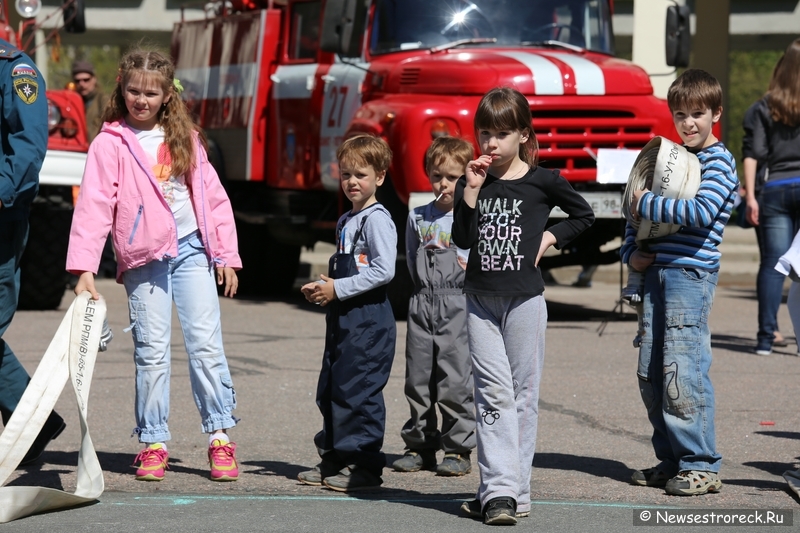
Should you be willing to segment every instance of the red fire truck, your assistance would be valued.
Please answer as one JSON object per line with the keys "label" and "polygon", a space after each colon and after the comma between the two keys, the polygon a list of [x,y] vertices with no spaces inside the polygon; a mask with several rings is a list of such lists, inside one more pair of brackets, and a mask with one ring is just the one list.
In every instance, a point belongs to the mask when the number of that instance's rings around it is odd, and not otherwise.
{"label": "red fire truck", "polygon": [[[301,247],[333,239],[334,221],[348,207],[337,180],[335,149],[349,135],[364,131],[386,138],[395,155],[386,184],[379,189],[379,199],[392,211],[402,244],[408,209],[432,199],[422,159],[433,137],[451,135],[474,139],[471,120],[480,97],[493,86],[514,86],[529,98],[542,166],[557,168],[594,206],[598,222],[560,255],[546,258],[543,268],[580,264],[603,264],[618,261],[617,251],[601,253],[599,248],[621,234],[620,210],[622,186],[597,184],[595,155],[600,148],[639,149],[656,135],[674,136],[667,102],[655,97],[648,76],[640,67],[614,57],[611,0],[231,0],[210,5],[204,19],[176,23],[171,42],[185,98],[211,140],[211,156],[228,190],[236,214],[243,260],[242,288],[285,291],[295,279]],[[400,311],[408,284],[405,266],[399,265],[394,293]]]}
{"label": "red fire truck", "polygon": [[[30,218],[30,233],[21,265],[20,309],[56,309],[61,302],[68,279],[64,268],[73,206],[73,187],[80,186],[88,145],[82,98],[75,92],[68,90],[47,90],[49,138],[48,149],[39,177],[39,193],[32,206]],[[32,18],[23,21],[19,31],[14,31],[9,22],[8,2],[2,2],[0,9],[0,37],[31,54],[33,36],[42,26]],[[83,0],[63,0],[59,9],[47,17],[63,16],[63,28],[70,33],[82,33],[85,29]],[[21,0],[15,3],[21,17],[35,17],[41,6],[40,0]]]}

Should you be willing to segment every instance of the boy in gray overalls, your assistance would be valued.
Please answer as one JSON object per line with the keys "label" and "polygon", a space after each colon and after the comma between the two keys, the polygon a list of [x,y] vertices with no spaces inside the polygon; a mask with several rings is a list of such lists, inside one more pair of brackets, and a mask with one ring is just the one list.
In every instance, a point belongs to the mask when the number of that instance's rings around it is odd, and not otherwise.
{"label": "boy in gray overalls", "polygon": [[[442,137],[434,140],[426,154],[426,168],[436,200],[410,212],[406,232],[406,258],[416,288],[409,303],[407,325],[405,394],[410,406],[411,416],[400,433],[407,447],[405,455],[393,463],[393,468],[401,473],[433,469],[441,476],[463,476],[471,471],[470,452],[476,446],[473,389],[466,323],[466,300],[463,290],[468,251],[456,248],[450,241],[453,203],[456,182],[463,175],[466,164],[475,156],[472,144],[460,138]],[[445,454],[442,463],[436,466],[436,453],[441,448]],[[442,419],[441,431],[438,427],[437,405]]]}

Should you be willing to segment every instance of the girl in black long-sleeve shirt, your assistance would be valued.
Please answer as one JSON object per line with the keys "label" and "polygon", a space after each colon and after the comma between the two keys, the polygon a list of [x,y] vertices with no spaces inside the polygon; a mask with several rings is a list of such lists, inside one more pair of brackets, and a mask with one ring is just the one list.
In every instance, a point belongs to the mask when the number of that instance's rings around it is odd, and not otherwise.
{"label": "girl in black long-sleeve shirt", "polygon": [[[456,189],[452,240],[458,247],[470,249],[465,285],[467,300],[469,345],[475,384],[478,454],[481,481],[476,500],[465,503],[462,509],[471,516],[482,516],[486,524],[514,524],[518,516],[527,516],[530,511],[530,481],[537,429],[539,384],[543,362],[547,313],[543,296],[544,284],[537,263],[550,246],[562,247],[590,225],[595,218],[592,209],[558,172],[537,167],[538,146],[532,129],[529,105],[523,94],[509,88],[498,88],[488,92],[481,101],[475,115],[475,131],[482,155],[469,163]],[[549,214],[556,205],[569,217],[545,230]]]}

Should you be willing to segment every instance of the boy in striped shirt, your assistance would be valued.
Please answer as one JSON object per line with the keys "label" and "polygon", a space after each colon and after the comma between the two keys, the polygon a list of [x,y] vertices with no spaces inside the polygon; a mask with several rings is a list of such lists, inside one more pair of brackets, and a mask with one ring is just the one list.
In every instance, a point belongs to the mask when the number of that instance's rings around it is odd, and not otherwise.
{"label": "boy in striped shirt", "polygon": [[722,114],[722,90],[718,81],[704,70],[688,69],[672,83],[667,96],[675,127],[686,148],[697,156],[701,164],[701,186],[693,199],[666,199],[646,190],[635,192],[632,209],[635,216],[657,222],[683,225],[677,233],[648,241],[648,252],[638,250],[635,241],[636,231],[629,222],[621,252],[622,261],[645,274],[643,313],[644,334],[639,351],[638,374],[640,392],[653,428],[652,444],[659,464],[633,473],[632,483],[644,486],[663,487],[671,495],[696,495],[719,491],[722,485],[719,476],[721,457],[716,448],[714,419],[715,399],[709,373],[712,360],[710,331],[708,321],[717,282],[721,255],[718,249],[739,185],[733,156],[711,131]]}

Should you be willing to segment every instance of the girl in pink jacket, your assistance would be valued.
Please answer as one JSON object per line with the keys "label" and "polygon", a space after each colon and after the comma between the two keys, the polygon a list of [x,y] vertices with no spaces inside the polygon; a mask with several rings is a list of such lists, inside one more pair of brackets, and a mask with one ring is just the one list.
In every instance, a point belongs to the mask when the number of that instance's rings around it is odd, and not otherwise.
{"label": "girl in pink jacket", "polygon": [[224,286],[224,295],[234,297],[238,284],[235,270],[241,268],[231,204],[207,158],[198,127],[193,122],[178,94],[182,89],[174,76],[174,64],[160,52],[135,50],[122,57],[116,86],[103,116],[104,125],[90,147],[70,234],[67,270],[80,277],[74,292],[89,291],[94,299],[99,298],[94,281],[106,237],[110,230],[118,262],[117,281],[125,285],[128,298],[136,371],[135,432],[145,447],[135,458],[136,479],[157,482],[164,478],[168,455],[166,443],[171,438],[168,428],[172,301],[176,304],[188,356],[192,391],[201,416],[202,430],[210,436],[208,454],[212,481],[233,481],[239,477],[234,444],[225,432],[238,422],[231,414],[237,403],[222,343],[219,302],[215,283]]}

